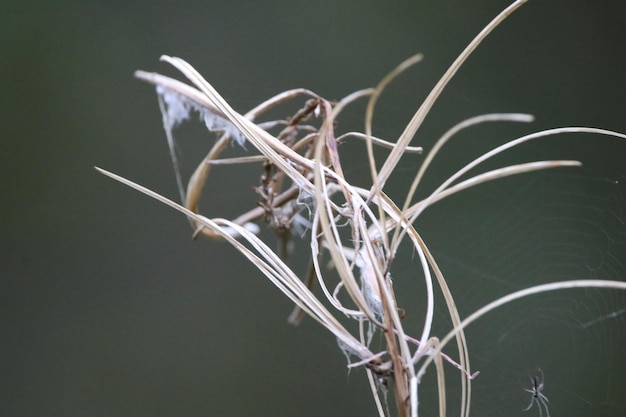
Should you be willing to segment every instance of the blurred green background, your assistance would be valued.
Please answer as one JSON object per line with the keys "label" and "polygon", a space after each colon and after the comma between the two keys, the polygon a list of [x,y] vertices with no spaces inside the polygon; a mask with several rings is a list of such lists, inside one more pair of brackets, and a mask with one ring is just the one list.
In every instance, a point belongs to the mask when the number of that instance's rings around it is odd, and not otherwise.
{"label": "blurred green background", "polygon": [[[282,90],[305,86],[332,100],[377,83],[395,64],[420,51],[426,59],[394,82],[378,107],[375,134],[394,140],[426,94],[460,51],[508,1],[446,1],[107,2],[89,1],[5,2],[0,23],[2,148],[0,310],[0,416],[359,416],[376,414],[362,369],[348,372],[333,339],[310,321],[295,329],[285,323],[291,305],[225,244],[192,240],[184,217],[94,172],[95,164],[175,198],[177,193],[153,88],[132,78],[134,69],[175,73],[157,60],[162,53],[182,57],[196,67],[241,112]],[[626,279],[626,142],[584,134],[528,144],[498,160],[499,164],[562,157],[582,159],[585,168],[508,179],[472,190],[428,210],[417,225],[439,259],[464,316],[501,295],[536,283],[575,278]],[[571,125],[595,126],[626,132],[626,4],[622,1],[532,0],[503,23],[472,56],[445,91],[413,143],[426,146],[459,120],[486,112],[529,112],[538,118],[532,126],[495,125],[475,128],[445,148],[424,185],[426,192],[480,152],[519,135],[543,128]],[[483,372],[474,384],[474,415],[538,415],[537,408],[522,412],[530,400],[528,378],[539,367],[544,371],[552,416],[624,415],[626,315],[626,296],[608,291],[571,291],[538,297],[506,307],[468,330],[474,368]],[[212,203],[219,214],[229,213],[245,195],[241,188],[226,183]],[[419,161],[414,158],[401,165],[388,192],[400,198]],[[406,264],[395,273],[396,287],[403,284],[403,275],[415,280],[417,264],[408,251]],[[420,312],[421,294],[407,291],[402,302]],[[358,151],[343,161],[357,172],[366,164]],[[434,402],[426,380],[422,393],[425,416]],[[456,370],[450,369],[452,416],[455,411]],[[204,136],[194,141],[197,150],[206,149],[213,140]],[[201,156],[183,152],[188,168]],[[444,310],[439,309],[438,324],[445,327]],[[345,123],[360,127],[357,116]]]}

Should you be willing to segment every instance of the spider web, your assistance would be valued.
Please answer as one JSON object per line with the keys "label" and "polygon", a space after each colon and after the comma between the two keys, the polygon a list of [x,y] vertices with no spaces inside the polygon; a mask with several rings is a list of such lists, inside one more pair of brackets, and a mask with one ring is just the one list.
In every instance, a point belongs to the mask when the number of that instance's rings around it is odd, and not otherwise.
{"label": "spider web", "polygon": [[[443,208],[440,215],[447,220],[446,229],[438,231],[444,235],[445,249],[435,251],[464,316],[495,298],[519,289],[548,282],[577,279],[626,279],[626,176],[609,164],[592,166],[567,172],[552,172],[511,179],[476,190]],[[585,289],[552,292],[520,300],[492,312],[467,329],[472,369],[482,371],[473,384],[473,411],[474,415],[540,416],[537,404],[523,412],[531,400],[532,378],[542,371],[545,379],[543,393],[549,400],[550,416],[618,416],[625,410],[626,364],[623,353],[626,342],[626,293],[608,290]],[[459,204],[464,208],[464,214],[458,215]],[[456,210],[456,217],[447,210]],[[468,216],[473,220],[468,227]]]}

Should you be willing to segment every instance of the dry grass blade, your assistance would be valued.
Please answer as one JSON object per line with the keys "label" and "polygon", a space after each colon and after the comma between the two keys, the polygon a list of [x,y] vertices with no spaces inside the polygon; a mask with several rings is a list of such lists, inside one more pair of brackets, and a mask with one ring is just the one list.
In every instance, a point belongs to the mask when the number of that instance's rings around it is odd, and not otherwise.
{"label": "dry grass blade", "polygon": [[207,98],[211,104],[244,135],[249,142],[291,178],[298,186],[312,194],[313,190],[309,181],[298,172],[290,161],[312,168],[312,163],[282,143],[234,110],[217,92],[191,65],[179,58],[164,56],[160,59],[171,64],[184,74]]}
{"label": "dry grass blade", "polygon": [[[374,144],[383,148],[392,149],[396,146],[395,144],[379,138],[372,136],[367,136],[366,134],[358,132],[348,132],[336,138],[337,142],[340,143],[344,141],[349,137],[352,137],[363,140],[369,140]],[[405,153],[411,154],[412,153],[419,154],[423,152],[423,147],[412,147],[410,146],[406,148]]]}
{"label": "dry grass blade", "polygon": [[[435,202],[455,193],[488,181],[513,175],[551,168],[574,166],[581,166],[581,161],[540,161],[509,166],[483,173],[452,186],[453,183],[471,170],[487,160],[505,151],[532,140],[570,133],[585,133],[617,138],[626,139],[626,135],[621,133],[604,129],[583,127],[563,127],[536,132],[507,142],[480,156],[457,171],[440,185],[429,197],[403,210],[405,216],[409,219],[409,223],[413,223],[424,210]],[[394,238],[392,249],[396,249],[401,242],[403,234],[397,231],[397,238]],[[422,178],[419,172],[414,185]],[[392,224],[397,229],[397,224]],[[390,227],[389,222],[386,227]]]}
{"label": "dry grass blade", "polygon": [[[239,225],[224,219],[208,219],[194,213],[182,206],[138,184],[103,169],[96,167],[95,169],[99,172],[171,207],[212,229],[248,259],[282,292],[293,302],[335,335],[340,342],[350,349],[350,352],[358,356],[362,359],[367,360],[376,356],[345,329],[333,315],[329,312],[281,259],[255,235]],[[235,230],[239,236],[249,243],[255,250],[257,254],[234,237],[231,230]]]}
{"label": "dry grass blade", "polygon": [[[478,124],[489,122],[500,122],[504,121],[521,122],[530,122],[533,120],[532,116],[523,114],[490,114],[474,117],[466,120],[458,124],[446,132],[435,144],[429,152],[420,167],[410,187],[404,204],[402,208],[402,212],[406,213],[417,188],[424,174],[439,151],[451,138],[462,130]],[[392,241],[391,253],[395,253],[399,244],[400,240],[398,236],[400,228],[396,227]]]}
{"label": "dry grass blade", "polygon": [[[378,196],[381,191],[373,150],[372,127],[374,111],[375,106],[378,99],[386,87],[392,80],[411,66],[423,60],[423,54],[417,54],[403,62],[386,76],[381,81],[375,89],[371,96],[366,109],[365,120],[366,147],[370,172],[372,179],[373,194]],[[386,234],[382,234],[384,248],[389,252],[389,246]],[[380,221],[385,223],[384,212],[379,206],[379,213]],[[408,146],[402,151],[405,153]],[[397,148],[393,147],[392,150]]]}
{"label": "dry grass blade", "polygon": [[507,17],[528,0],[518,0],[505,9],[484,28],[460,54],[429,94],[408,124],[398,140],[397,145],[389,155],[379,173],[378,178],[378,186],[382,189],[390,175],[394,170],[404,152],[404,149],[407,147],[437,99],[445,87],[457,71],[476,48],[486,37],[492,31]]}
{"label": "dry grass blade", "polygon": [[[509,294],[499,298],[487,304],[468,316],[442,339],[436,350],[438,352],[454,337],[459,333],[463,331],[466,327],[486,314],[502,306],[522,298],[537,294],[553,291],[559,291],[569,289],[590,288],[626,290],[626,282],[609,280],[570,280],[543,284],[523,289]],[[432,362],[434,356],[430,356],[422,365],[418,373],[418,379],[423,376],[427,368]]]}

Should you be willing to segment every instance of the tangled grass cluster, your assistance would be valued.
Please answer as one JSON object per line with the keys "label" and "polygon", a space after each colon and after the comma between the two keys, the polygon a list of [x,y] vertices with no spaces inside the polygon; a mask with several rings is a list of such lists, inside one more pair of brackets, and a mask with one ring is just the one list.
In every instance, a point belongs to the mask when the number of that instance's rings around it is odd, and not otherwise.
{"label": "tangled grass cluster", "polygon": [[[245,114],[236,112],[191,65],[179,58],[163,56],[162,60],[177,68],[192,84],[187,84],[159,74],[138,71],[135,76],[156,86],[169,145],[182,200],[179,204],[126,179],[98,168],[103,173],[180,211],[189,219],[195,235],[226,241],[242,254],[296,306],[289,319],[295,325],[305,316],[311,317],[334,335],[340,348],[349,358],[349,367],[365,366],[379,415],[384,416],[391,412],[381,399],[382,387],[391,386],[395,399],[395,410],[398,415],[416,417],[419,409],[418,395],[420,380],[431,364],[435,364],[438,382],[439,416],[446,416],[446,394],[443,367],[454,366],[459,370],[462,389],[460,415],[466,417],[470,411],[471,381],[479,372],[472,372],[464,331],[466,326],[486,313],[513,300],[541,292],[576,287],[598,287],[626,289],[625,281],[581,280],[550,283],[525,289],[498,299],[465,318],[458,314],[454,295],[428,247],[414,226],[415,221],[426,208],[451,195],[488,181],[537,170],[581,165],[575,160],[551,160],[517,164],[474,174],[486,160],[526,142],[555,135],[583,132],[626,139],[626,135],[601,129],[584,127],[566,127],[537,132],[510,141],[489,151],[458,170],[424,199],[413,201],[422,179],[439,150],[460,131],[474,125],[490,122],[530,122],[533,117],[523,114],[488,114],[470,118],[449,129],[426,154],[406,193],[405,201],[392,201],[384,192],[387,181],[405,154],[422,152],[421,148],[409,145],[444,88],[466,59],[491,31],[525,1],[516,1],[489,23],[462,52],[432,90],[396,141],[391,142],[372,136],[372,119],[378,98],[395,76],[420,61],[421,55],[413,56],[393,70],[376,87],[355,92],[335,103],[305,89],[286,91],[262,103]],[[201,196],[214,164],[255,163],[262,167],[259,181],[254,189],[258,196],[257,205],[234,219],[213,218],[199,209]],[[191,112],[197,112],[210,131],[221,135],[185,185],[178,167],[172,131],[176,125],[189,118]],[[345,177],[338,144],[353,139],[364,140],[372,182],[369,188],[356,187]],[[415,279],[423,279],[426,290],[421,296],[424,322],[415,324],[396,301],[396,292],[403,291],[403,283]],[[367,99],[364,132],[335,133],[336,122],[346,106],[359,99]],[[409,242],[421,263],[421,270],[412,277],[391,275],[402,242]],[[289,264],[289,242],[293,239],[310,239],[309,266],[304,276],[297,275]],[[443,294],[452,326],[448,334],[434,336],[432,329],[436,288]],[[280,120],[256,122],[264,113],[286,102],[305,101],[295,114]],[[221,154],[234,141],[255,152],[236,158],[220,158]],[[278,250],[261,238],[259,223],[273,230],[281,243]],[[381,166],[375,159],[374,145],[391,149]],[[377,351],[371,348],[372,335],[378,332],[384,341],[384,349]],[[456,344],[456,361],[441,351],[452,339]],[[420,326],[421,334],[408,334],[406,322]]]}

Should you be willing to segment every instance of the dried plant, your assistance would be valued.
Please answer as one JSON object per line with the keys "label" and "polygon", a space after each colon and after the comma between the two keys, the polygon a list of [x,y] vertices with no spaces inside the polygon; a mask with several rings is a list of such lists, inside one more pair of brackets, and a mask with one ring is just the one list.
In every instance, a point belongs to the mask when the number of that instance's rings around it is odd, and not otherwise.
{"label": "dried plant", "polygon": [[[434,258],[414,224],[424,209],[453,194],[487,181],[537,170],[581,165],[578,161],[556,160],[522,163],[467,176],[484,161],[528,141],[555,135],[583,132],[621,138],[626,135],[601,129],[584,127],[565,127],[533,133],[510,141],[486,153],[460,169],[421,201],[413,201],[425,173],[440,149],[463,129],[486,122],[531,122],[533,117],[523,114],[486,114],[463,121],[446,132],[427,153],[402,202],[394,202],[384,193],[385,185],[404,155],[423,151],[410,143],[441,92],[466,59],[491,31],[525,1],[516,1],[485,27],[459,56],[429,94],[396,141],[391,142],[372,136],[372,120],[377,99],[394,77],[421,59],[420,54],[412,57],[397,67],[374,88],[358,91],[335,103],[305,89],[286,91],[262,103],[244,115],[235,111],[191,65],[179,58],[163,56],[162,60],[174,66],[190,81],[190,85],[159,74],[138,71],[135,76],[156,86],[164,124],[182,200],[179,204],[126,179],[98,168],[103,173],[172,207],[186,215],[196,235],[226,241],[240,252],[296,305],[289,320],[296,325],[306,314],[330,331],[349,360],[349,367],[365,366],[379,415],[389,414],[380,397],[381,387],[393,386],[397,415],[418,416],[418,389],[421,378],[433,361],[436,365],[440,416],[446,416],[446,394],[443,367],[458,367],[462,388],[460,416],[469,416],[472,380],[479,372],[472,372],[464,332],[466,326],[486,313],[515,299],[542,292],[575,287],[602,287],[626,289],[625,282],[594,280],[557,282],[524,289],[494,301],[463,320],[458,313],[454,296]],[[261,166],[261,175],[255,190],[258,195],[257,206],[233,219],[212,218],[200,209],[201,194],[215,164],[255,163]],[[412,320],[396,302],[396,291],[403,291],[403,283],[416,277],[396,276],[393,285],[392,272],[400,244],[408,239],[422,266],[417,277],[424,280],[426,292],[421,294],[425,318],[419,335],[408,334],[403,323]],[[189,117],[191,112],[197,112],[209,130],[222,134],[185,185],[178,166],[173,137],[173,128]],[[345,178],[338,146],[342,141],[363,139],[367,151],[371,182],[370,188],[358,187]],[[354,101],[367,98],[364,132],[335,133],[335,124],[344,108]],[[303,277],[296,274],[289,264],[288,242],[304,237],[310,238],[310,265]],[[431,334],[436,286],[443,293],[452,326],[450,332],[442,337]],[[257,123],[257,119],[270,109],[304,97],[304,104],[296,113],[282,120]],[[255,151],[252,155],[235,158],[219,158],[233,141]],[[264,224],[275,233],[281,243],[277,252],[259,236],[259,224]],[[375,159],[374,146],[391,149],[379,170]],[[371,350],[370,343],[375,332],[381,332],[385,347],[380,351]],[[450,340],[456,341],[458,362],[441,351]],[[355,321],[355,326],[346,326],[344,316]],[[331,259],[332,268],[324,268],[324,259]]]}

